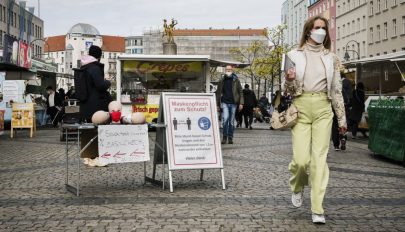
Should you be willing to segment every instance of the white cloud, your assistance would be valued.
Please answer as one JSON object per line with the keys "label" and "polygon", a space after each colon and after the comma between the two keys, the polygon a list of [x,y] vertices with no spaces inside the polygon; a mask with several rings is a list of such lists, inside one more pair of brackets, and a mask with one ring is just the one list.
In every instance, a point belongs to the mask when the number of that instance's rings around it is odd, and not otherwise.
{"label": "white cloud", "polygon": [[[102,34],[119,35],[141,34],[144,29],[161,27],[163,18],[176,18],[179,23],[178,28],[235,28],[239,26],[242,28],[258,28],[271,27],[280,23],[281,8],[282,0],[270,1],[272,0],[249,0],[251,1],[234,0],[134,0],[41,0],[41,17],[45,23],[45,27],[44,31],[46,36],[64,34],[68,31],[70,27],[77,23],[88,23],[94,25]],[[28,0],[28,5],[37,6],[37,0]]]}

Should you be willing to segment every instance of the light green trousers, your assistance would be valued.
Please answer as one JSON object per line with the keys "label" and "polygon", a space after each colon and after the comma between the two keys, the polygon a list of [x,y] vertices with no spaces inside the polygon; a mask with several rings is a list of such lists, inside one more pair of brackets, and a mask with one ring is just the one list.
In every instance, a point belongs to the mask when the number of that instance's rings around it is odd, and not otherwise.
{"label": "light green trousers", "polygon": [[322,205],[329,177],[329,170],[326,161],[330,143],[333,114],[330,101],[327,97],[326,93],[303,93],[302,95],[294,99],[294,104],[297,108],[299,112],[297,124],[292,129],[293,158],[289,166],[292,176],[290,179],[290,186],[292,191],[296,193],[301,192],[304,186],[309,184],[311,187],[311,209],[313,213],[320,214],[324,213]]}

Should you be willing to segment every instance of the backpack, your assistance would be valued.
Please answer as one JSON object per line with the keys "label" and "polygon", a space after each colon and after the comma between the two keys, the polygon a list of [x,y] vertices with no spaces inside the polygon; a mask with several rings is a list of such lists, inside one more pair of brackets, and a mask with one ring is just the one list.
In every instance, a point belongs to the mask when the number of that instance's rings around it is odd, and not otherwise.
{"label": "backpack", "polygon": [[87,83],[86,77],[85,73],[86,74],[85,70],[79,69],[73,69],[74,71],[74,76],[75,94],[76,99],[77,99],[82,102],[86,101],[88,98],[89,93]]}

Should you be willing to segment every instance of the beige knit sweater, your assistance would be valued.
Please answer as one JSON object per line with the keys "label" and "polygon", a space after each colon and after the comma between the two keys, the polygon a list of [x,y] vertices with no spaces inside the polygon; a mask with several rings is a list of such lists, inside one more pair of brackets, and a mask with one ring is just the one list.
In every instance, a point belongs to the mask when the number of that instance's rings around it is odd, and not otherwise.
{"label": "beige knit sweater", "polygon": [[325,67],[321,59],[321,55],[323,54],[323,44],[318,45],[314,45],[307,43],[304,50],[305,55],[307,61],[305,70],[303,88],[304,92],[327,92],[327,80],[326,76]]}

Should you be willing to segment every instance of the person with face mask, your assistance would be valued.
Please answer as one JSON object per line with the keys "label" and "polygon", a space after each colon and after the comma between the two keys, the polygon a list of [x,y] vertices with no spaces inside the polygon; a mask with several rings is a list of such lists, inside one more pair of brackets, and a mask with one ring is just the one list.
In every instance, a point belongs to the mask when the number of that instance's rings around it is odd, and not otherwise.
{"label": "person with face mask", "polygon": [[216,95],[218,107],[222,109],[222,117],[223,135],[222,144],[227,144],[225,143],[233,144],[234,131],[235,123],[235,118],[236,110],[242,111],[244,102],[243,94],[243,90],[240,82],[236,74],[234,74],[232,65],[226,66],[226,70],[225,74],[221,79],[218,84]]}
{"label": "person with face mask", "polygon": [[[104,78],[104,64],[100,63],[100,60],[102,55],[102,51],[100,47],[93,45],[89,49],[88,55],[81,56],[81,65],[80,71],[83,72],[83,76],[86,80],[87,92],[88,96],[86,100],[80,102],[80,113],[83,121],[90,122],[94,113],[101,110],[108,112],[108,105],[113,99],[108,91],[112,83]],[[98,161],[98,143],[97,138],[82,154],[81,156],[86,164],[90,166],[106,166]],[[83,130],[81,137],[81,143],[82,149],[97,133],[97,129],[93,130]]]}
{"label": "person with face mask", "polygon": [[54,90],[52,86],[48,86],[46,89],[47,93],[48,94],[46,103],[47,105],[47,111],[46,111],[50,118],[54,127],[56,127],[57,126],[59,121],[57,117],[58,117],[58,113],[62,108],[62,100],[60,95],[56,92]]}
{"label": "person with face mask", "polygon": [[298,48],[289,52],[288,56],[295,64],[295,68],[288,70],[285,76],[284,90],[294,96],[293,104],[298,108],[298,122],[292,129],[293,158],[288,167],[293,176],[289,180],[292,193],[292,204],[296,207],[300,207],[303,203],[304,186],[311,184],[311,207],[313,223],[323,224],[326,222],[324,214],[323,201],[329,177],[329,171],[327,163],[327,158],[331,136],[331,131],[333,115],[332,107],[336,114],[340,133],[344,134],[347,128],[344,101],[342,95],[342,87],[340,73],[341,64],[338,57],[330,51],[331,47],[331,42],[328,29],[328,21],[324,17],[316,16],[307,20],[304,26],[302,37]]}

